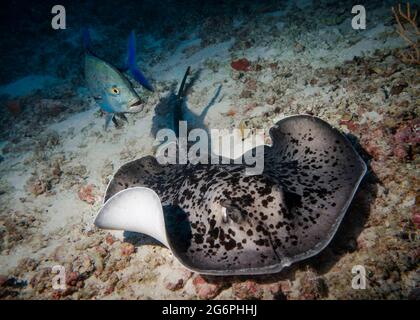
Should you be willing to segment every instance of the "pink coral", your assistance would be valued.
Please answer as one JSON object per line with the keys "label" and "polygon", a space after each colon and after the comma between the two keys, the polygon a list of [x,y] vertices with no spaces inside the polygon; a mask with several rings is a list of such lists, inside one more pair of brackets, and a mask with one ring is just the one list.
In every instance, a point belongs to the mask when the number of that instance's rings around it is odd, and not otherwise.
{"label": "pink coral", "polygon": [[254,79],[248,79],[245,84],[246,84],[246,88],[251,91],[256,91],[257,89],[257,81]]}
{"label": "pink coral", "polygon": [[399,127],[393,137],[394,143],[393,152],[396,157],[401,160],[405,160],[410,157],[410,154],[412,154],[412,148],[420,144],[420,119],[416,119],[408,122],[404,125]]}
{"label": "pink coral", "polygon": [[109,233],[108,233],[105,238],[105,240],[107,244],[112,245],[115,241],[114,237]]}
{"label": "pink coral", "polygon": [[412,219],[413,223],[415,224],[417,229],[420,229],[420,212],[417,212],[413,214]]}
{"label": "pink coral", "polygon": [[182,269],[178,269],[172,270],[172,271],[166,278],[165,276],[164,283],[165,287],[169,290],[174,291],[178,290],[184,287],[185,283],[191,278],[192,274],[192,272],[183,268]]}
{"label": "pink coral", "polygon": [[8,276],[4,275],[0,275],[0,287],[4,285],[7,281],[8,280]]}
{"label": "pink coral", "polygon": [[76,286],[79,280],[80,280],[80,276],[78,272],[73,271],[73,272],[68,273],[66,276],[66,284],[70,286]]}
{"label": "pink coral", "polygon": [[401,127],[397,129],[397,131],[394,136],[394,139],[396,143],[400,143],[419,144],[420,142],[420,118],[408,122],[406,125]]}
{"label": "pink coral", "polygon": [[339,123],[340,125],[344,125],[347,126],[348,130],[352,132],[356,131],[359,127],[359,125],[353,121],[349,120],[342,119]]}
{"label": "pink coral", "polygon": [[16,116],[21,113],[22,109],[21,107],[21,103],[17,100],[11,100],[13,101],[8,101],[6,104],[6,106],[10,113],[11,113],[15,116]]}
{"label": "pink coral", "polygon": [[254,299],[262,299],[263,297],[264,291],[262,287],[257,283],[255,281],[247,280],[248,281],[233,284],[232,288],[235,296],[240,299],[247,299],[245,300]]}
{"label": "pink coral", "polygon": [[94,185],[93,187],[92,183],[81,188],[78,193],[80,200],[84,201],[90,204],[94,204],[96,200],[94,194],[93,195]]}
{"label": "pink coral", "polygon": [[211,299],[215,297],[220,293],[222,289],[222,285],[219,283],[213,283],[207,282],[202,276],[198,276],[193,279],[193,285],[195,288],[197,295],[202,299]]}
{"label": "pink coral", "polygon": [[28,189],[33,195],[37,196],[43,194],[47,189],[47,184],[43,181],[39,179],[31,179],[28,183]]}
{"label": "pink coral", "polygon": [[121,244],[121,251],[122,255],[126,256],[130,256],[131,255],[135,252],[135,248],[133,244],[124,242],[124,243]]}
{"label": "pink coral", "polygon": [[251,63],[246,58],[242,58],[242,59],[235,60],[231,62],[231,67],[236,70],[238,71],[242,71],[244,72],[249,71],[251,67]]}
{"label": "pink coral", "polygon": [[417,229],[420,229],[420,209],[419,204],[420,200],[420,196],[417,196],[416,198],[416,202],[413,208],[412,213],[412,221],[414,225],[415,225]]}

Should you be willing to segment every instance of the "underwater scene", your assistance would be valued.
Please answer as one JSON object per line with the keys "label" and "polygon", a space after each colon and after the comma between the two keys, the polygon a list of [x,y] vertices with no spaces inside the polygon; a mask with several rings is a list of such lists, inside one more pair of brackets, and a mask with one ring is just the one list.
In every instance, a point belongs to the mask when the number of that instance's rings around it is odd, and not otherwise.
{"label": "underwater scene", "polygon": [[295,300],[420,299],[420,67],[420,1],[246,0],[34,1],[6,1],[1,8],[0,129],[0,299],[84,300],[88,299],[195,300]]}

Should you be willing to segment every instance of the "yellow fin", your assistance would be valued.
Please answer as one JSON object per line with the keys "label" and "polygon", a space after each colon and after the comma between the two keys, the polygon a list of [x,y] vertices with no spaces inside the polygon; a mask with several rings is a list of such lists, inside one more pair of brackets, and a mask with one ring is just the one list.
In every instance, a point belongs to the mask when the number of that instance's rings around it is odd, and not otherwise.
{"label": "yellow fin", "polygon": [[246,139],[245,138],[245,127],[246,129],[245,123],[242,119],[239,124],[239,128],[241,135],[242,140]]}

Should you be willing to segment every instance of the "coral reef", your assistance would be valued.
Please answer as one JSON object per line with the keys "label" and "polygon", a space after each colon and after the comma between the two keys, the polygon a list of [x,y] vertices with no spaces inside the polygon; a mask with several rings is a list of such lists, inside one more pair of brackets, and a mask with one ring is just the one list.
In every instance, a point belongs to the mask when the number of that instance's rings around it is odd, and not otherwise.
{"label": "coral reef", "polygon": [[94,194],[93,195],[94,186],[91,184],[87,184],[89,185],[84,186],[80,189],[78,193],[79,199],[88,203],[89,204],[94,204],[96,200],[94,199],[96,198]]}
{"label": "coral reef", "polygon": [[420,31],[418,26],[417,17],[417,10],[414,10],[414,13],[411,12],[411,7],[409,1],[406,4],[406,13],[401,8],[401,4],[398,4],[398,11],[393,6],[392,9],[393,13],[396,21],[397,21],[397,31],[400,36],[407,42],[410,47],[411,52],[407,52],[402,55],[402,60],[407,63],[420,64]]}
{"label": "coral reef", "polygon": [[[418,297],[420,221],[419,205],[419,100],[418,39],[412,31],[417,18],[413,7],[395,7],[398,36],[388,2],[370,1],[365,4],[369,14],[368,29],[356,31],[351,28],[350,13],[334,1],[263,2],[241,1],[238,6],[224,0],[221,8],[210,2],[200,2],[182,7],[189,19],[164,19],[178,16],[177,6],[170,0],[158,2],[146,0],[130,5],[121,4],[118,11],[114,6],[72,2],[69,7],[80,5],[80,16],[72,16],[74,28],[56,34],[44,22],[32,26],[28,21],[40,21],[43,12],[51,11],[42,3],[29,10],[17,4],[5,4],[5,9],[27,14],[28,19],[15,21],[13,34],[1,25],[0,41],[9,48],[2,57],[0,106],[0,299],[402,299]],[[126,233],[104,232],[93,227],[93,221],[110,177],[125,162],[153,153],[157,145],[151,129],[167,127],[170,111],[169,100],[188,65],[198,75],[187,91],[186,105],[197,114],[211,104],[204,122],[208,128],[266,129],[283,117],[295,114],[311,114],[322,118],[345,134],[368,164],[369,170],[334,239],[320,254],[274,275],[253,277],[213,278],[198,275],[182,268],[169,251],[148,237]],[[121,36],[133,29],[141,33],[139,64],[152,79],[156,93],[145,93],[145,110],[129,116],[129,123],[118,130],[102,131],[103,118],[85,88],[78,31],[86,21],[92,22],[100,54],[120,66],[126,39]],[[38,77],[36,81],[40,86],[18,94],[16,82],[30,73],[56,77],[55,81],[44,86]],[[366,269],[367,285],[365,290],[352,289],[352,267],[361,264]],[[66,273],[66,290],[55,290],[52,286],[52,268],[56,265],[64,266]],[[85,16],[93,10],[96,16],[94,21]],[[136,84],[135,89],[144,94]]]}

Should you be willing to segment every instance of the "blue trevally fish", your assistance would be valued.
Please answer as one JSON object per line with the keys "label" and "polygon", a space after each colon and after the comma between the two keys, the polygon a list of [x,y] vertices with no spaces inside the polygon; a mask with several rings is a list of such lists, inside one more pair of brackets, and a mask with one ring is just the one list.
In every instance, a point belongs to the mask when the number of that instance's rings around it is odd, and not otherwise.
{"label": "blue trevally fish", "polygon": [[98,105],[106,114],[105,129],[107,129],[111,120],[117,125],[116,115],[126,121],[125,113],[133,113],[143,111],[144,103],[124,73],[128,71],[136,81],[149,91],[153,91],[153,88],[136,65],[135,59],[136,53],[135,46],[135,34],[133,30],[129,36],[128,47],[128,56],[126,66],[120,69],[98,57],[91,49],[89,32],[86,28],[83,33],[83,42],[85,50],[85,76],[89,90]]}

